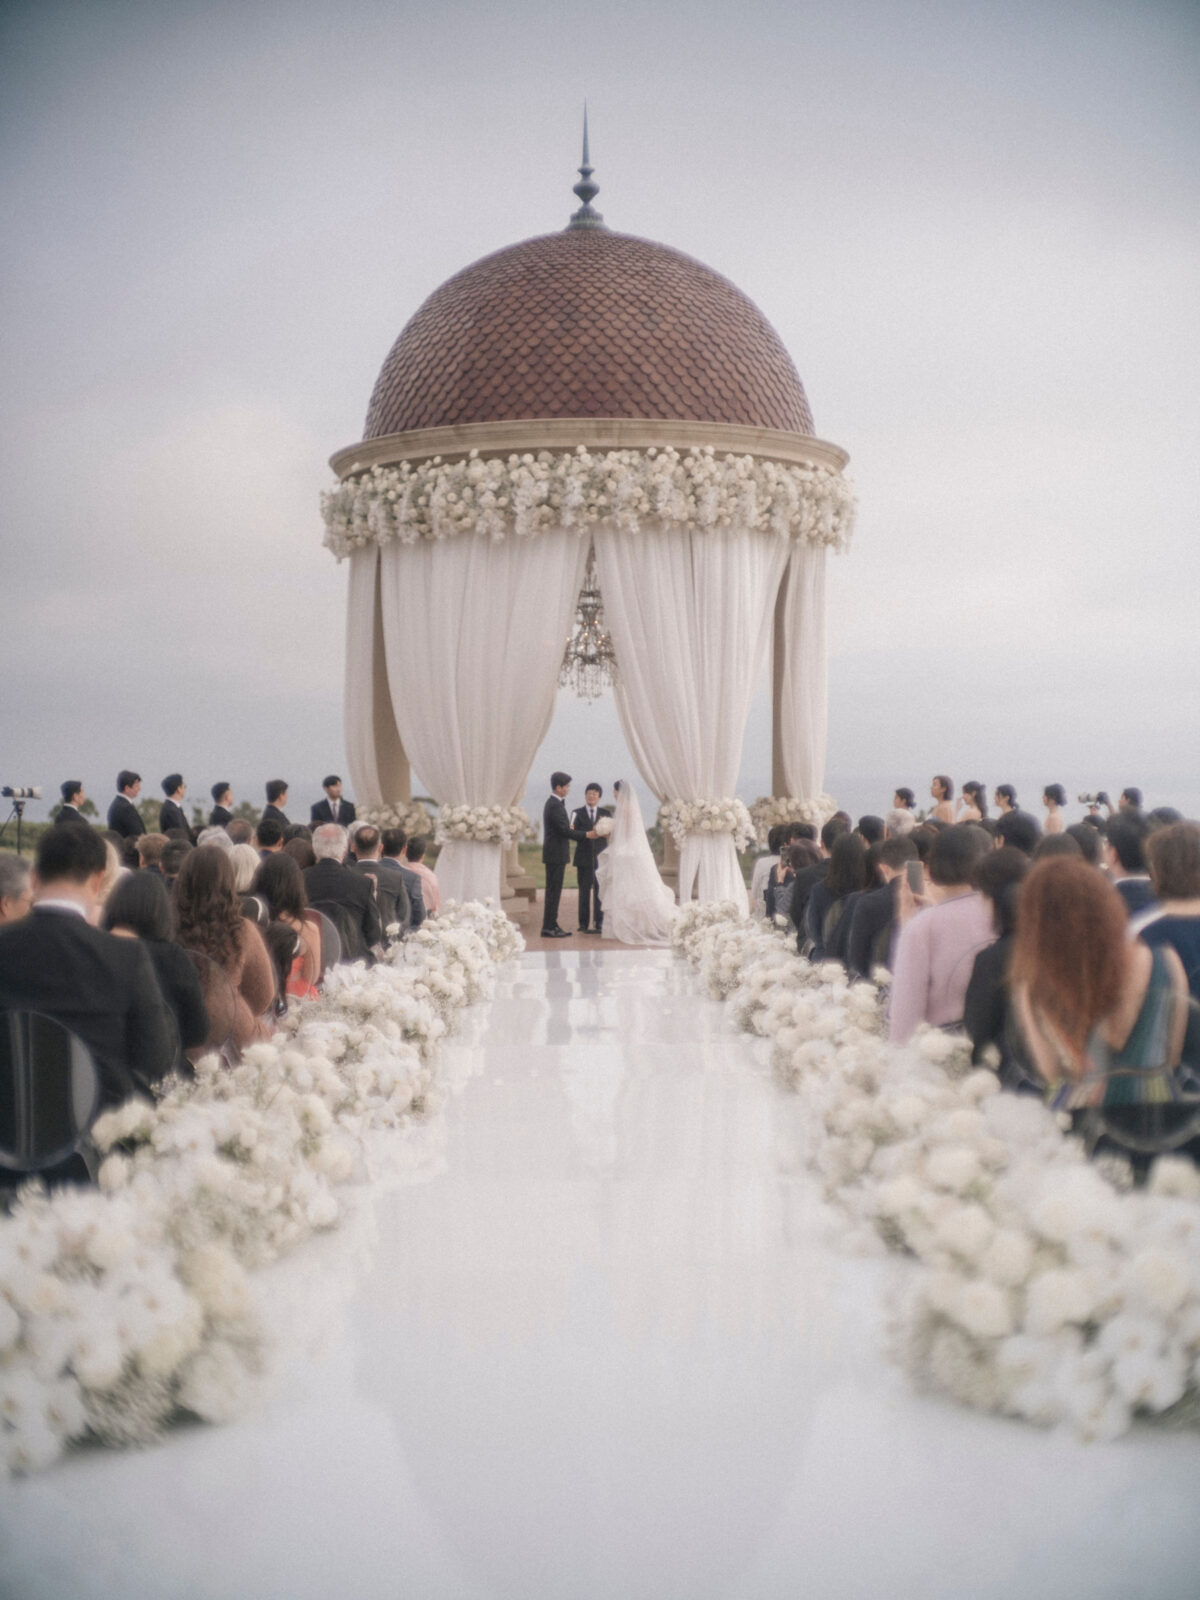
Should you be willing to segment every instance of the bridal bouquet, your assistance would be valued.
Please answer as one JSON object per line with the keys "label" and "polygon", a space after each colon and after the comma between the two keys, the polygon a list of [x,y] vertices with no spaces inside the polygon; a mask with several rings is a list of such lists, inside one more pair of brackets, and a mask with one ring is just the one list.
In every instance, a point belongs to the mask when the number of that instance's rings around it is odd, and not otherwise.
{"label": "bridal bouquet", "polygon": [[439,808],[436,830],[436,842],[441,845],[457,841],[509,844],[535,836],[535,830],[527,813],[519,806],[496,806],[444,805]]}
{"label": "bridal bouquet", "polygon": [[381,829],[400,828],[411,838],[427,836],[433,829],[433,819],[424,805],[416,801],[396,801],[363,810],[361,819]]}
{"label": "bridal bouquet", "polygon": [[659,812],[659,824],[669,830],[677,845],[682,847],[688,834],[731,834],[736,848],[747,848],[754,838],[754,826],[748,809],[740,799],[728,798],[721,800],[688,801],[674,800],[664,803]]}
{"label": "bridal bouquet", "polygon": [[610,838],[614,830],[614,820],[610,817],[602,816],[597,819],[594,832],[601,838]]}
{"label": "bridal bouquet", "polygon": [[819,829],[837,810],[836,801],[825,792],[810,801],[792,797],[759,797],[749,809],[759,842],[765,842],[769,832],[773,827],[793,822],[811,823]]}

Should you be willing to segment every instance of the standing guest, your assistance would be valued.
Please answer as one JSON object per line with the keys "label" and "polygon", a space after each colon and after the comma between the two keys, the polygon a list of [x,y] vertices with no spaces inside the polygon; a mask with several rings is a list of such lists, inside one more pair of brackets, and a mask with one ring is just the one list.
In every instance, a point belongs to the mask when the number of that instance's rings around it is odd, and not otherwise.
{"label": "standing guest", "polygon": [[327,823],[338,824],[347,828],[357,820],[356,805],[342,797],[342,779],[336,775],[329,775],[322,781],[326,798],[311,806],[311,823],[313,827]]}
{"label": "standing guest", "polygon": [[170,1070],[173,1060],[172,1031],[148,954],[136,942],[116,939],[90,924],[107,869],[106,845],[97,829],[65,827],[47,829],[39,839],[35,863],[35,900],[31,916],[0,928],[0,1008],[32,1009],[54,1018],[80,1037],[95,1057],[100,1075],[102,1105],[119,1105],[136,1093],[150,1094],[152,1085]]}
{"label": "standing guest", "polygon": [[962,1022],[966,992],[977,953],[995,939],[991,906],[972,885],[977,862],[988,847],[987,835],[977,826],[965,825],[939,831],[930,850],[928,875],[933,885],[923,908],[904,880],[900,882],[898,908],[901,930],[897,941],[888,1028],[891,1041],[904,1044],[922,1021],[940,1028]]}
{"label": "standing guest", "polygon": [[116,786],[118,791],[108,810],[107,823],[109,828],[126,838],[135,838],[146,831],[145,825],[134,803],[141,790],[141,776],[130,770],[124,769],[117,775]]}
{"label": "standing guest", "polygon": [[139,870],[162,877],[162,857],[168,841],[164,833],[154,832],[144,834],[137,839],[136,846]]}
{"label": "standing guest", "polygon": [[930,794],[935,803],[931,814],[933,819],[951,825],[955,820],[954,789],[953,780],[947,775],[935,775],[931,783]]}
{"label": "standing guest", "polygon": [[826,870],[822,879],[815,883],[809,895],[805,916],[805,928],[813,946],[810,959],[817,962],[827,959],[834,935],[846,910],[849,897],[867,887],[867,849],[858,834],[844,832],[834,840]]}
{"label": "standing guest", "polygon": [[752,916],[761,917],[766,916],[765,903],[765,890],[772,870],[778,863],[786,830],[783,825],[775,825],[768,830],[766,854],[757,859],[753,867],[750,889],[750,908]]}
{"label": "standing guest", "polygon": [[1155,900],[1146,857],[1148,826],[1139,813],[1129,809],[1121,809],[1107,818],[1104,827],[1105,843],[1103,849],[1103,857],[1108,876],[1124,902],[1130,915],[1134,916],[1150,907]]}
{"label": "standing guest", "polygon": [[265,789],[267,803],[263,812],[263,820],[271,820],[279,823],[283,829],[290,825],[284,809],[288,801],[288,786],[286,780],[275,779],[267,782]]}
{"label": "standing guest", "polygon": [[261,855],[278,852],[282,849],[284,841],[284,825],[277,820],[264,814],[263,818],[259,823],[255,833],[255,843]]}
{"label": "standing guest", "polygon": [[[1115,889],[1081,859],[1053,858],[1036,864],[1021,887],[1011,969],[1014,1015],[1052,1107],[1070,1110],[1092,1105],[1139,1103],[1152,1097],[1136,1079],[1169,1074],[1180,1062],[1187,1019],[1187,981],[1178,956],[1170,945],[1153,949],[1129,936],[1127,912]],[[1166,1098],[1171,1086],[1164,1084],[1159,1091]]]}
{"label": "standing guest", "polygon": [[221,780],[214,784],[211,789],[213,804],[209,818],[209,825],[224,827],[232,820],[233,791],[229,781]]}
{"label": "standing guest", "polygon": [[322,910],[336,912],[333,918],[343,939],[343,951],[347,960],[372,959],[371,951],[382,944],[383,930],[371,880],[342,864],[348,850],[348,832],[339,825],[325,824],[315,829],[312,842],[316,863],[303,874],[310,905]]}
{"label": "standing guest", "polygon": [[566,798],[572,781],[570,775],[556,770],[551,776],[552,794],[544,804],[542,860],[546,870],[546,881],[541,938],[568,938],[569,932],[558,925],[558,914],[565,870],[570,858],[570,844],[588,837],[583,831],[572,828],[566,805]]}
{"label": "standing guest", "polygon": [[996,940],[977,953],[965,997],[963,1024],[972,1041],[972,1062],[979,1065],[985,1049],[991,1044],[1000,1051],[1000,1077],[1006,1083],[1014,1083],[1021,1075],[1014,1064],[1007,1034],[1009,995],[1008,977],[1016,920],[1017,892],[1031,865],[1027,855],[1009,846],[986,853],[977,864],[974,883],[991,906]]}
{"label": "standing guest", "polygon": [[1017,809],[1017,794],[1014,786],[1010,784],[1001,784],[995,789],[994,800],[1001,816],[1013,812]]}
{"label": "standing guest", "polygon": [[897,877],[906,872],[908,861],[919,861],[916,845],[910,833],[887,839],[881,844],[875,870],[880,881],[880,886],[863,891],[847,911],[849,921],[845,951],[845,962],[849,976],[868,978],[877,966],[892,967],[891,952],[897,908]]}
{"label": "standing guest", "polygon": [[587,934],[593,921],[596,933],[602,935],[603,909],[596,880],[596,869],[599,856],[606,847],[606,839],[595,834],[597,818],[611,815],[611,811],[601,806],[602,786],[593,781],[585,788],[585,805],[573,812],[572,827],[585,833],[586,837],[576,842],[574,862],[577,874],[579,931]]}
{"label": "standing guest", "polygon": [[412,905],[407,886],[416,876],[407,872],[398,859],[392,857],[385,866],[382,860],[383,840],[381,831],[372,824],[360,823],[351,834],[350,843],[354,869],[373,881],[375,895],[385,939],[391,926],[402,930],[412,925]]}
{"label": "standing guest", "polygon": [[982,822],[987,816],[987,801],[985,786],[976,780],[969,780],[962,785],[963,798],[960,803],[957,821],[962,822]]}
{"label": "standing guest", "polygon": [[210,1022],[207,1044],[218,1048],[229,1042],[237,1049],[268,1036],[272,1028],[267,1016],[275,998],[274,968],[259,929],[242,916],[230,860],[221,850],[190,850],[180,869],[173,897],[178,941],[185,949],[204,958],[198,965]]}
{"label": "standing guest", "polygon": [[1200,1000],[1200,826],[1193,822],[1181,821],[1158,829],[1149,836],[1146,847],[1151,880],[1158,904],[1135,919],[1133,928],[1150,948],[1168,945],[1173,948],[1181,960],[1192,995]]}
{"label": "standing guest", "polygon": [[72,823],[85,826],[89,825],[80,808],[85,800],[84,788],[81,780],[67,780],[60,785],[62,801],[54,820],[56,824],[68,824]]}
{"label": "standing guest", "polygon": [[159,831],[168,835],[174,831],[181,831],[190,843],[195,844],[196,836],[189,824],[181,804],[186,795],[186,785],[181,774],[173,772],[161,781],[165,797],[160,812]]}
{"label": "standing guest", "polygon": [[[404,852],[406,865],[420,880],[425,908],[429,915],[435,915],[441,908],[440,888],[435,871],[426,863],[427,840],[421,836],[408,839]],[[388,857],[388,833],[392,830],[385,830],[383,856]]]}
{"label": "standing guest", "polygon": [[9,852],[0,852],[0,925],[19,921],[28,914],[32,906],[33,890],[29,865],[24,859]]}
{"label": "standing guest", "polygon": [[1062,811],[1067,802],[1065,787],[1060,784],[1046,785],[1043,794],[1043,802],[1047,814],[1043,831],[1048,835],[1058,834],[1064,832],[1065,820]]}
{"label": "standing guest", "polygon": [[202,1046],[208,1037],[209,1023],[199,976],[185,951],[174,941],[170,903],[161,877],[146,873],[130,874],[117,883],[106,900],[100,926],[115,935],[140,939],[148,952],[162,995],[176,1023],[182,1053]]}
{"label": "standing guest", "polygon": [[283,985],[284,994],[293,998],[314,998],[322,967],[320,917],[310,912],[304,879],[300,868],[291,856],[283,852],[263,858],[252,886],[252,894],[265,902],[272,923],[282,922],[299,942],[299,948],[293,951]]}
{"label": "standing guest", "polygon": [[1040,825],[1034,815],[1015,809],[1003,812],[996,821],[993,839],[994,848],[999,849],[1008,846],[1018,849],[1031,857],[1041,835]]}
{"label": "standing guest", "polygon": [[173,885],[185,860],[193,851],[193,847],[184,839],[172,839],[166,841],[161,854],[160,863],[162,875],[168,888]]}
{"label": "standing guest", "polygon": [[255,832],[255,825],[246,817],[233,817],[224,827],[233,844],[250,844],[253,840]]}

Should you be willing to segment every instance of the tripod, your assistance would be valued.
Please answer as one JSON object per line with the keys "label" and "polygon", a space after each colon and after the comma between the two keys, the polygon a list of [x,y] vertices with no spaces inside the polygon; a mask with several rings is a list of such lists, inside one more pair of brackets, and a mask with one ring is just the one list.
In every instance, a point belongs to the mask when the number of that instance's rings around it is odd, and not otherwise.
{"label": "tripod", "polygon": [[8,817],[0,826],[0,841],[2,841],[9,825],[15,816],[17,831],[17,853],[19,857],[22,853],[22,827],[24,810],[27,802],[23,799],[13,799],[12,808]]}

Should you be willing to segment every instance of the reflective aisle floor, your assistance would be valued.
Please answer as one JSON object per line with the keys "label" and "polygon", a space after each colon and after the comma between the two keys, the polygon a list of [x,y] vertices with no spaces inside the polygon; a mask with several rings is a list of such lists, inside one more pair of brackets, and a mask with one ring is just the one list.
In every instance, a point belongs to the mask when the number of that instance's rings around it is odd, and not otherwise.
{"label": "reflective aisle floor", "polygon": [[150,1452],[78,1455],[43,1478],[0,1489],[0,1595],[245,1600],[781,1600],[802,1595],[821,1600],[1191,1596],[1200,1591],[1200,1439],[1144,1430],[1113,1446],[1091,1448],[914,1395],[881,1356],[884,1292],[902,1263],[846,1258],[828,1245],[829,1219],[795,1160],[794,1103],[774,1089],[755,1052],[664,952],[530,952],[450,1053],[461,1087],[445,1115],[407,1153],[409,1172],[349,1224],[267,1274],[269,1306],[283,1346],[277,1391],[259,1416],[225,1429],[186,1429]]}

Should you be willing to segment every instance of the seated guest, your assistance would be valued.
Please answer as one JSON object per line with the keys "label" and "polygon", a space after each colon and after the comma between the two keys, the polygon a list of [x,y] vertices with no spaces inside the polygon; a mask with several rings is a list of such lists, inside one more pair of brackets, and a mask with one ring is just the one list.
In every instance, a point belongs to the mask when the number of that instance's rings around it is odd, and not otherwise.
{"label": "seated guest", "polygon": [[880,817],[869,814],[860,817],[855,831],[868,847],[882,841],[886,832],[884,820]]}
{"label": "seated guest", "polygon": [[200,831],[195,841],[198,848],[211,847],[219,848],[228,854],[234,849],[234,845],[224,827],[210,825]]}
{"label": "seated guest", "polygon": [[349,846],[347,830],[336,824],[324,824],[315,830],[312,843],[317,862],[303,873],[310,905],[331,914],[334,909],[342,914],[333,918],[343,936],[343,950],[347,960],[370,959],[372,950],[382,944],[383,932],[372,880],[342,864]]}
{"label": "seated guest", "polygon": [[64,824],[73,823],[85,826],[89,825],[80,808],[86,798],[81,780],[65,780],[60,787],[62,802],[54,819],[56,824]]}
{"label": "seated guest", "polygon": [[182,863],[173,895],[178,942],[189,952],[201,957],[198,967],[211,1026],[205,1044],[218,1049],[230,1043],[237,1051],[254,1040],[267,1037],[272,1029],[268,1016],[275,998],[274,969],[259,929],[242,916],[231,861],[219,849],[191,850]]}
{"label": "seated guest", "polygon": [[259,823],[255,833],[255,842],[261,855],[282,851],[284,839],[284,824],[265,815]]}
{"label": "seated guest", "polygon": [[[779,857],[768,875],[764,890],[764,916],[772,922],[776,916],[786,918],[790,908],[792,889],[797,875],[791,842],[782,845]],[[806,866],[812,862],[805,861]]]}
{"label": "seated guest", "polygon": [[166,842],[161,855],[160,864],[162,875],[169,890],[174,883],[184,861],[192,852],[193,848],[185,839],[171,839]]}
{"label": "seated guest", "polygon": [[1101,863],[1101,843],[1099,831],[1094,827],[1088,826],[1085,821],[1067,826],[1064,833],[1075,839],[1085,860],[1091,865],[1098,867]]}
{"label": "seated guest", "polygon": [[1173,806],[1161,806],[1155,808],[1146,814],[1146,820],[1152,830],[1185,820],[1182,813]]}
{"label": "seated guest", "polygon": [[819,859],[798,871],[793,888],[789,911],[790,918],[797,929],[797,946],[803,953],[809,941],[805,920],[809,898],[815,885],[823,879],[832,848],[837,839],[847,831],[847,823],[836,814],[822,826],[817,847]]}
{"label": "seated guest", "polygon": [[1064,832],[1065,820],[1061,809],[1068,803],[1064,786],[1060,784],[1046,785],[1043,794],[1043,801],[1047,814],[1044,830],[1047,836]]}
{"label": "seated guest", "polygon": [[296,823],[287,825],[284,831],[284,845],[295,839],[302,839],[307,842],[311,843],[313,828],[304,824]]}
{"label": "seated guest", "polygon": [[916,826],[916,819],[912,811],[906,808],[893,808],[887,812],[884,819],[885,825],[885,836],[890,838],[909,836]]}
{"label": "seated guest", "polygon": [[115,885],[104,906],[101,926],[114,935],[140,939],[148,952],[162,995],[175,1019],[181,1051],[187,1052],[204,1044],[208,1036],[209,1022],[199,977],[185,951],[174,941],[170,903],[161,877],[147,873],[130,874]]}
{"label": "seated guest", "polygon": [[104,873],[96,897],[96,902],[89,916],[92,926],[100,927],[103,908],[117,883],[124,877],[132,875],[130,869],[123,864],[120,853],[112,842],[106,839],[104,843],[106,861]]}
{"label": "seated guest", "polygon": [[165,834],[155,832],[142,834],[136,841],[136,848],[139,870],[162,876],[162,856],[168,842]]}
{"label": "seated guest", "polygon": [[234,844],[252,843],[255,832],[255,828],[248,818],[242,817],[233,817],[225,826],[225,830]]}
{"label": "seated guest", "polygon": [[1103,860],[1110,879],[1132,916],[1144,911],[1154,902],[1154,894],[1146,858],[1146,842],[1149,826],[1139,813],[1131,809],[1122,809],[1109,816],[1104,825],[1105,843],[1103,849]]}
{"label": "seated guest", "polygon": [[1078,841],[1070,833],[1063,832],[1044,835],[1038,842],[1032,854],[1032,860],[1037,861],[1054,856],[1067,857],[1082,857],[1083,851]]}
{"label": "seated guest", "polygon": [[1009,807],[996,819],[993,843],[997,849],[1007,846],[1021,850],[1026,856],[1031,856],[1041,834],[1040,825],[1034,815]]}
{"label": "seated guest", "polygon": [[180,773],[172,773],[161,781],[165,797],[160,810],[159,831],[168,836],[177,830],[193,845],[196,841],[196,836],[188,823],[181,804],[186,795],[186,786]]}
{"label": "seated guest", "polygon": [[9,852],[0,852],[0,925],[19,921],[28,914],[32,904],[33,894],[29,865],[24,859]]}
{"label": "seated guest", "polygon": [[956,809],[954,802],[954,781],[947,775],[939,774],[932,779],[930,792],[935,804],[931,814],[932,820],[949,825],[955,823]]}
{"label": "seated guest", "polygon": [[921,1021],[940,1027],[961,1023],[966,993],[976,954],[995,939],[991,908],[972,882],[977,864],[988,847],[987,836],[979,827],[968,824],[939,831],[930,851],[928,870],[931,887],[923,908],[904,880],[899,886],[898,913],[902,925],[896,944],[888,1028],[891,1041],[905,1043]]}
{"label": "seated guest", "polygon": [[54,1018],[80,1037],[94,1055],[100,1073],[102,1104],[118,1105],[136,1093],[150,1094],[152,1086],[173,1066],[173,1033],[148,953],[137,941],[117,939],[90,924],[108,865],[105,843],[96,829],[68,826],[46,829],[38,843],[35,868],[35,900],[31,916],[0,927],[0,1008],[35,1010]]}
{"label": "seated guest", "polygon": [[299,944],[292,952],[283,987],[284,995],[295,998],[315,998],[322,968],[320,918],[310,913],[304,880],[301,870],[291,855],[281,852],[264,858],[261,862],[252,887],[253,895],[266,902],[271,922],[284,924]]}
{"label": "seated guest", "polygon": [[281,852],[291,857],[302,871],[315,864],[316,857],[309,837],[302,834],[293,837],[285,841]]}
{"label": "seated guest", "polygon": [[233,870],[235,893],[240,899],[242,914],[265,930],[270,918],[266,902],[252,893],[252,886],[260,866],[267,856],[262,856],[249,843],[235,844],[230,852],[230,862]]}
{"label": "seated guest", "polygon": [[963,1025],[972,1041],[972,1061],[977,1065],[989,1044],[999,1049],[1001,1059],[1000,1076],[1005,1083],[1016,1083],[1022,1076],[1013,1063],[1006,1025],[1009,1002],[1008,974],[1016,919],[1017,891],[1030,866],[1029,857],[1009,846],[986,853],[977,864],[974,883],[991,907],[996,940],[976,955],[964,1003]]}
{"label": "seated guest", "polygon": [[370,824],[360,823],[351,831],[350,844],[355,870],[373,880],[376,901],[385,938],[390,938],[389,929],[396,926],[402,933],[410,924],[412,910],[407,883],[416,877],[402,868],[398,860],[390,860],[385,868],[382,861],[382,837],[379,829]]}
{"label": "seated guest", "polygon": [[809,895],[805,917],[806,932],[812,943],[810,959],[817,962],[828,958],[835,931],[846,911],[848,897],[865,889],[867,882],[867,850],[858,834],[845,832],[835,838],[823,877],[814,884]]}
{"label": "seated guest", "polygon": [[288,786],[285,780],[275,779],[266,783],[265,790],[267,803],[263,812],[263,820],[270,820],[278,823],[285,829],[289,821],[283,809],[288,802]]}
{"label": "seated guest", "polygon": [[778,863],[785,831],[783,825],[776,825],[769,829],[767,839],[767,852],[754,863],[750,887],[750,905],[751,915],[761,917],[765,915],[765,889],[771,871]]}
{"label": "seated guest", "polygon": [[917,847],[910,834],[886,839],[880,846],[875,870],[881,885],[863,891],[847,909],[848,927],[844,958],[848,974],[868,979],[876,966],[891,967],[891,948],[896,918],[896,879],[906,871],[908,862],[919,860]]}
{"label": "seated guest", "polygon": [[141,775],[124,768],[117,776],[116,785],[118,791],[108,810],[107,826],[125,838],[135,838],[147,830],[134,802],[141,790]]}
{"label": "seated guest", "polygon": [[1050,1105],[1067,1110],[1102,1104],[1128,1104],[1169,1097],[1170,1084],[1147,1085],[1139,1078],[1166,1078],[1180,1063],[1187,1021],[1187,981],[1176,951],[1169,944],[1152,949],[1128,935],[1128,916],[1118,892],[1081,859],[1045,859],[1033,867],[1021,888],[1011,967],[1013,1011],[1030,1058],[1044,1082]]}
{"label": "seated guest", "polygon": [[342,779],[336,775],[329,775],[322,781],[326,798],[312,805],[310,818],[312,827],[327,823],[333,823],[348,827],[358,819],[354,804],[342,797]]}
{"label": "seated guest", "polygon": [[[441,908],[440,887],[434,870],[426,863],[427,840],[422,837],[409,838],[404,849],[405,864],[419,878],[425,909],[429,915],[435,915]],[[383,857],[388,859],[389,834],[395,830],[385,830],[383,838]]]}
{"label": "seated guest", "polygon": [[209,825],[224,827],[232,820],[233,791],[228,781],[222,780],[214,784],[211,789],[213,804],[209,818]]}
{"label": "seated guest", "polygon": [[1153,948],[1169,946],[1175,950],[1182,963],[1192,995],[1200,1000],[1200,826],[1193,822],[1181,821],[1154,831],[1148,838],[1146,848],[1151,879],[1157,903],[1134,919],[1133,927],[1144,943]]}
{"label": "seated guest", "polygon": [[[407,859],[405,830],[391,827],[382,831],[380,862],[385,872],[397,870],[405,887],[409,903],[408,928],[417,928],[421,926],[432,909],[425,897],[425,878]],[[437,901],[440,907],[440,894]]]}
{"label": "seated guest", "polygon": [[127,837],[109,828],[97,830],[106,843],[111,844],[117,854],[122,866],[131,871],[140,870],[140,861],[137,847],[141,836],[136,837]]}

